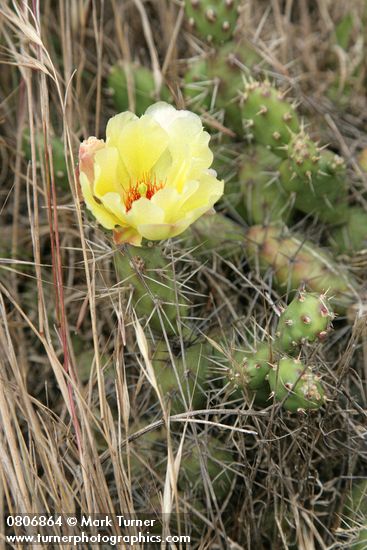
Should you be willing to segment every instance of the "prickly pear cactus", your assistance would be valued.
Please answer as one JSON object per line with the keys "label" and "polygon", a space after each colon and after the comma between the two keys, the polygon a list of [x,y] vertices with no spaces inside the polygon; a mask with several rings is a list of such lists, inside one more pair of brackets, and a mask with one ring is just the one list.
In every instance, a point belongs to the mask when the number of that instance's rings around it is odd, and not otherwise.
{"label": "prickly pear cactus", "polygon": [[344,225],[341,225],[333,229],[331,235],[330,242],[334,249],[338,253],[351,253],[367,249],[367,212],[359,207],[351,207],[348,209],[349,219]]}
{"label": "prickly pear cactus", "polygon": [[244,128],[241,113],[240,103],[243,91],[245,78],[248,77],[249,71],[261,63],[261,58],[249,43],[241,42],[239,43],[229,42],[211,52],[208,58],[208,76],[211,87],[211,96],[214,110],[220,109],[223,114],[223,124],[242,138],[244,132]]}
{"label": "prickly pear cactus", "polygon": [[[50,141],[50,145],[52,149],[52,159],[55,182],[56,186],[67,191],[69,190],[69,185],[66,160],[65,157],[64,145],[61,139],[55,136],[53,136]],[[27,161],[32,160],[31,146],[29,130],[28,128],[24,133],[23,138],[23,149],[24,155]],[[36,156],[38,162],[39,160],[39,155],[44,156],[44,137],[42,133],[36,133],[35,138]]]}
{"label": "prickly pear cactus", "polygon": [[275,88],[268,82],[249,81],[245,85],[241,103],[242,103],[242,118],[246,120],[248,135],[258,143],[268,147],[275,153],[283,158],[287,156],[287,145],[291,139],[293,134],[300,132],[300,126],[297,114],[293,105],[286,100],[283,93]]}
{"label": "prickly pear cactus", "polygon": [[310,368],[305,366],[300,360],[286,357],[282,357],[277,366],[270,370],[268,377],[269,384],[274,396],[277,401],[283,401],[283,407],[291,412],[295,412],[302,410],[319,409],[325,402],[324,391],[319,381],[319,378],[314,374]]}
{"label": "prickly pear cactus", "polygon": [[353,483],[352,489],[345,502],[342,519],[342,525],[346,527],[347,530],[353,532],[353,538],[350,542],[350,548],[354,550],[366,550],[367,546],[367,480],[362,480]]}
{"label": "prickly pear cactus", "polygon": [[196,111],[202,109],[209,110],[211,106],[211,102],[213,89],[213,84],[208,75],[208,63],[205,58],[199,57],[190,62],[184,76],[182,87],[183,94],[187,108]]}
{"label": "prickly pear cactus", "polygon": [[202,39],[217,44],[230,40],[233,35],[237,23],[239,0],[185,0],[185,12],[191,30]]}
{"label": "prickly pear cactus", "polygon": [[177,317],[179,312],[181,317],[185,317],[188,313],[188,307],[183,300],[177,307],[176,290],[177,285],[172,264],[170,260],[166,258],[161,246],[148,242],[148,246],[137,249],[132,247],[124,251],[117,251],[114,257],[116,273],[119,283],[133,287],[132,303],[138,317],[148,322],[151,328],[161,333],[163,325],[168,334],[177,334]]}
{"label": "prickly pear cactus", "polygon": [[297,351],[300,345],[305,342],[311,343],[317,340],[324,340],[331,327],[331,321],[333,318],[333,313],[330,307],[326,296],[314,293],[310,293],[301,291],[298,294],[282,313],[280,317],[277,329],[277,346],[285,352]]}
{"label": "prickly pear cactus", "polygon": [[117,112],[130,110],[128,87],[128,74],[131,78],[132,88],[132,98],[135,104],[135,113],[140,117],[152,103],[157,99],[161,99],[167,101],[173,101],[168,88],[164,85],[160,88],[159,98],[157,97],[155,92],[156,88],[153,74],[151,70],[146,67],[131,63],[126,62],[112,66],[108,78],[108,85]]}
{"label": "prickly pear cactus", "polygon": [[152,363],[158,385],[162,388],[163,397],[170,400],[170,409],[172,414],[176,414],[184,411],[190,408],[199,409],[206,405],[206,398],[204,385],[206,380],[209,366],[209,361],[205,355],[207,351],[206,347],[201,344],[196,344],[187,349],[184,357],[174,357],[174,366],[173,366],[170,353],[165,342],[159,341],[155,346],[152,358]]}
{"label": "prickly pear cactus", "polygon": [[247,148],[241,157],[242,166],[239,171],[238,180],[233,183],[232,187],[237,186],[238,192],[234,195],[236,202],[235,206],[237,210],[250,225],[278,221],[289,222],[293,214],[292,200],[284,191],[279,183],[277,176],[277,172],[280,161],[279,157],[274,154],[263,146],[257,145]]}
{"label": "prickly pear cactus", "polygon": [[242,390],[259,390],[265,383],[265,379],[270,369],[269,363],[272,361],[272,348],[267,344],[260,344],[254,353],[239,351],[235,352],[231,366],[228,370],[227,375],[231,385]]}
{"label": "prickly pear cactus", "polygon": [[221,441],[209,435],[204,438],[200,438],[198,442],[186,447],[183,453],[181,463],[180,474],[178,482],[179,486],[182,490],[186,490],[190,488],[190,491],[202,496],[204,496],[204,480],[202,474],[203,468],[205,468],[217,499],[220,501],[228,494],[234,475],[233,470],[229,469],[233,461],[232,453],[225,447]]}
{"label": "prickly pear cactus", "polygon": [[345,164],[343,159],[329,150],[321,150],[318,146],[303,130],[299,134],[293,135],[287,147],[287,159],[283,161],[279,168],[280,181],[285,191],[295,197],[295,204],[298,209],[306,213],[316,214],[323,221],[336,224],[348,218],[348,194],[345,173]]}
{"label": "prickly pear cactus", "polygon": [[246,235],[246,242],[245,246],[249,262],[264,275],[271,270],[276,284],[282,291],[292,292],[297,290],[304,284],[307,290],[313,291],[322,294],[329,290],[330,299],[333,309],[339,313],[346,313],[349,306],[358,300],[358,286],[353,276],[341,265],[336,263],[332,256],[316,245],[295,234],[291,233],[285,226],[273,224],[268,226],[255,225],[249,228]]}
{"label": "prickly pear cactus", "polygon": [[201,258],[213,253],[218,253],[224,259],[237,259],[243,256],[244,232],[243,228],[239,224],[219,213],[213,215],[207,215],[203,216],[193,224],[184,239],[185,246],[192,248],[193,255]]}

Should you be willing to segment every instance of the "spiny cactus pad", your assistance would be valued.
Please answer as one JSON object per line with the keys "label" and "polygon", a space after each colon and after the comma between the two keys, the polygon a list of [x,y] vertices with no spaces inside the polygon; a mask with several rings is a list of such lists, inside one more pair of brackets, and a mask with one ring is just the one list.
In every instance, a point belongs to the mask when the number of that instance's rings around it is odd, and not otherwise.
{"label": "spiny cactus pad", "polygon": [[182,88],[187,107],[192,110],[200,110],[200,108],[208,110],[210,109],[213,90],[213,84],[208,75],[208,63],[205,58],[199,57],[191,61],[185,73]]}
{"label": "spiny cactus pad", "polygon": [[307,367],[299,360],[286,357],[282,357],[277,366],[270,370],[268,377],[269,384],[274,396],[277,401],[284,401],[282,406],[291,412],[296,412],[300,410],[319,409],[324,403],[324,392],[318,378],[309,367]]}
{"label": "spiny cactus pad", "polygon": [[300,132],[300,127],[297,115],[293,106],[285,99],[283,94],[268,82],[249,81],[245,86],[242,101],[242,118],[247,121],[248,134],[258,143],[265,146],[270,147],[272,151],[283,158],[287,155],[286,146],[289,142],[293,134]]}
{"label": "spiny cactus pad", "polygon": [[361,208],[356,206],[354,207],[349,207],[348,212],[349,216],[346,223],[337,227],[332,230],[330,242],[334,249],[339,253],[351,253],[367,249],[367,212]]}
{"label": "spiny cactus pad", "polygon": [[279,157],[263,146],[259,145],[255,145],[246,149],[241,156],[242,165],[239,172],[237,185],[238,189],[236,209],[244,218],[250,224],[268,223],[282,220],[286,222],[290,220],[293,210],[292,205],[292,201],[279,183],[276,176],[280,161]]}
{"label": "spiny cactus pad", "polygon": [[228,494],[234,475],[233,471],[228,468],[231,464],[233,460],[232,453],[225,447],[221,441],[212,436],[208,436],[185,448],[182,456],[179,480],[179,487],[184,490],[189,487],[202,496],[204,496],[204,481],[202,472],[205,467],[217,499],[222,500]]}
{"label": "spiny cactus pad", "polygon": [[241,115],[240,103],[244,85],[245,77],[249,75],[249,70],[262,63],[262,59],[249,42],[243,41],[236,43],[231,41],[210,52],[207,58],[207,74],[205,80],[201,79],[201,83],[197,85],[193,84],[189,87],[195,91],[200,85],[201,91],[205,95],[203,87],[207,86],[206,95],[210,100],[210,106],[216,113],[219,109],[223,115],[221,121],[226,127],[243,137],[244,131]]}
{"label": "spiny cactus pad", "polygon": [[155,93],[156,88],[153,73],[149,68],[133,63],[124,62],[124,63],[112,66],[108,78],[108,86],[110,90],[115,107],[118,112],[123,111],[130,110],[128,87],[129,83],[128,74],[131,80],[131,91],[135,105],[135,113],[140,117],[152,103],[159,98],[166,101],[171,101],[171,95],[166,85],[162,85],[158,98]]}
{"label": "spiny cactus pad", "polygon": [[335,262],[332,256],[316,245],[295,234],[291,233],[285,226],[273,224],[268,226],[255,225],[249,228],[246,235],[246,249],[249,261],[254,268],[265,274],[272,269],[275,284],[282,290],[289,292],[296,291],[304,284],[307,290],[322,294],[328,292],[333,309],[338,312],[345,313],[347,309],[357,298],[357,283],[352,275],[345,270],[343,266]]}
{"label": "spiny cactus pad", "polygon": [[158,385],[160,386],[164,397],[170,400],[170,409],[172,414],[182,412],[188,408],[198,409],[205,405],[206,399],[205,392],[203,389],[203,385],[207,376],[209,361],[205,356],[206,348],[201,344],[196,344],[187,349],[184,357],[174,357],[174,366],[173,366],[170,353],[165,342],[159,341],[155,346],[152,358],[152,363]]}
{"label": "spiny cactus pad", "polygon": [[320,150],[318,145],[302,130],[299,134],[294,134],[286,147],[287,159],[283,161],[279,168],[280,181],[285,191],[295,196],[295,204],[298,209],[306,213],[317,214],[322,221],[334,223],[340,223],[348,214],[348,206],[347,201],[348,197],[345,173],[345,164],[342,158],[329,150]]}
{"label": "spiny cactus pad", "polygon": [[191,227],[184,238],[184,242],[187,247],[193,247],[193,255],[201,258],[213,253],[218,253],[223,259],[235,259],[243,256],[244,234],[243,228],[235,222],[221,214],[218,213],[214,215],[205,215],[198,219]]}
{"label": "spiny cactus pad", "polygon": [[254,353],[239,351],[235,352],[231,366],[228,371],[228,378],[230,382],[235,388],[239,388],[243,390],[258,390],[264,385],[265,379],[270,369],[269,362],[271,361],[272,355],[271,347],[267,344],[261,344]]}
{"label": "spiny cactus pad", "polygon": [[[176,290],[177,285],[172,264],[170,260],[166,258],[162,247],[149,243],[149,246],[139,248],[137,252],[130,254],[117,251],[114,257],[116,271],[118,282],[133,288],[132,304],[138,317],[149,321],[150,328],[162,333],[162,322],[168,334],[175,334],[177,329],[177,317],[178,311],[177,307]],[[188,314],[188,306],[183,299],[178,306],[181,318]],[[159,316],[158,307],[161,312]]]}
{"label": "spiny cactus pad", "polygon": [[[52,156],[53,170],[56,186],[67,191],[69,190],[69,185],[67,167],[65,156],[64,144],[60,138],[53,136],[50,140],[50,144],[52,151]],[[44,160],[45,148],[44,135],[40,132],[35,134],[35,139],[36,157],[37,161]],[[32,160],[31,143],[29,129],[25,129],[23,136],[23,150],[26,160],[28,161]],[[41,160],[39,157],[41,154]]]}
{"label": "spiny cactus pad", "polygon": [[286,352],[296,351],[301,343],[308,342],[313,342],[318,339],[321,340],[325,339],[330,328],[331,321],[333,317],[333,313],[330,307],[326,296],[314,293],[300,292],[287,307],[283,312],[280,317],[277,330],[277,346]]}
{"label": "spiny cactus pad", "polygon": [[239,0],[185,0],[185,11],[191,30],[202,39],[217,44],[230,40],[233,35],[237,23],[238,15],[238,10]]}

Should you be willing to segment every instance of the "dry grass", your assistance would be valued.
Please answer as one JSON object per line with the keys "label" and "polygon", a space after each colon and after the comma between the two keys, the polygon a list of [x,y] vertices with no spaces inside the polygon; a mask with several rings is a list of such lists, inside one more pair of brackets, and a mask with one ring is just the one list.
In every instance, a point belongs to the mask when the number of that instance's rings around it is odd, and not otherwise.
{"label": "dry grass", "polygon": [[[223,353],[211,356],[212,380],[205,389],[207,402],[205,408],[172,415],[150,363],[151,331],[133,313],[127,284],[116,280],[112,262],[115,250],[109,237],[86,215],[78,199],[75,163],[79,141],[92,134],[102,137],[107,119],[115,112],[105,83],[110,66],[120,59],[136,59],[153,68],[157,91],[165,77],[180,107],[184,102],[178,84],[184,58],[202,51],[203,45],[184,29],[181,3],[168,0],[87,2],[81,1],[3,2],[0,7],[1,111],[1,156],[0,335],[1,348],[0,413],[0,504],[2,512],[116,513],[161,510],[168,514],[190,512],[194,548],[297,548],[305,550],[348,547],[348,534],[338,531],[345,495],[354,477],[366,476],[367,335],[364,317],[351,326],[340,322],[327,345],[310,352],[309,361],[321,370],[330,400],[321,413],[302,417],[289,416],[272,402],[262,410],[249,399],[238,399],[221,383],[226,354],[235,344],[252,345],[254,335],[263,341],[271,338],[281,299],[272,286],[272,280],[250,271],[244,258],[237,264],[222,260],[217,250],[202,263],[181,241],[167,243],[167,255],[175,269],[177,292],[196,305],[192,311],[196,333],[210,338]],[[240,31],[275,68],[270,76],[289,87],[322,136],[345,155],[353,167],[356,152],[367,143],[365,83],[367,69],[363,27],[357,29],[349,60],[330,48],[334,26],[348,8],[360,16],[364,2],[290,0],[265,2],[244,0]],[[233,462],[222,462],[223,471],[235,473],[227,498],[217,501],[207,469],[207,453],[199,444],[211,433],[232,453]],[[202,506],[177,488],[180,462],[186,448],[195,447],[200,451],[204,493]],[[343,112],[324,93],[334,76],[324,61],[334,54],[340,78],[340,94],[350,80],[352,67],[364,62],[361,80],[354,81],[354,96]],[[68,168],[68,188],[57,186],[53,166],[52,136],[61,137]],[[31,162],[25,160],[22,147],[24,128],[30,128]],[[174,343],[165,335],[172,353],[179,347],[185,356],[186,341],[181,333]],[[155,433],[154,453],[144,452],[146,436]],[[221,118],[208,114],[210,127],[221,128]],[[37,152],[36,131],[42,135],[44,155]],[[366,264],[355,262],[354,268],[362,278]],[[355,188],[362,198],[363,185]],[[3,535],[0,546],[6,547]]]}

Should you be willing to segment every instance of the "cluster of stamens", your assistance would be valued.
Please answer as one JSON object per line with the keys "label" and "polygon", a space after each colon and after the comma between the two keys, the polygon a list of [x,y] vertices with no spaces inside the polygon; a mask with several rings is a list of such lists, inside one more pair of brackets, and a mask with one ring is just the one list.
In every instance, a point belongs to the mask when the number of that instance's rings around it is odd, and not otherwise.
{"label": "cluster of stamens", "polygon": [[134,202],[143,197],[147,198],[149,201],[155,193],[164,187],[164,182],[157,182],[156,177],[153,177],[149,174],[143,174],[142,178],[135,183],[130,183],[128,190],[125,193],[124,201],[127,213],[130,210]]}

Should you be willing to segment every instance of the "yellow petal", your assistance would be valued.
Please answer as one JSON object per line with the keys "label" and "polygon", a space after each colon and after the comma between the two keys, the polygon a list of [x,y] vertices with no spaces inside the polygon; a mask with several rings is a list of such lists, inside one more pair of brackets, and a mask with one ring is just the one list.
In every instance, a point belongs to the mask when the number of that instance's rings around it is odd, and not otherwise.
{"label": "yellow petal", "polygon": [[150,173],[153,167],[167,147],[168,139],[168,134],[150,117],[144,116],[137,120],[133,120],[123,127],[117,145],[121,158],[132,180],[139,180],[145,175]]}
{"label": "yellow petal", "polygon": [[114,147],[118,147],[119,142],[121,134],[126,125],[132,121],[139,119],[133,112],[126,111],[115,116],[110,119],[107,124],[106,131],[106,142],[108,146]]}
{"label": "yellow petal", "polygon": [[195,192],[192,193],[193,187],[187,186],[187,193],[183,193],[182,201],[180,205],[180,209],[185,212],[203,207],[211,208],[223,194],[224,186],[224,182],[217,180],[213,175],[206,174],[201,180]]}
{"label": "yellow petal", "polygon": [[96,152],[94,159],[94,181],[93,192],[96,197],[100,198],[105,194],[109,192],[122,192],[122,188],[119,182],[117,171],[118,161],[118,152],[116,148],[112,147],[107,147]]}
{"label": "yellow petal", "polygon": [[114,215],[118,221],[119,225],[125,225],[129,224],[128,216],[127,215],[125,206],[123,203],[121,195],[117,193],[112,192],[104,195],[101,200],[102,204],[106,207],[106,209]]}
{"label": "yellow petal", "polygon": [[117,218],[106,209],[103,205],[98,203],[95,199],[92,193],[90,184],[87,177],[84,173],[80,173],[80,183],[83,196],[86,204],[88,208],[92,213],[101,225],[108,229],[113,229],[115,225],[119,223]]}
{"label": "yellow petal", "polygon": [[133,203],[131,210],[127,213],[127,218],[129,222],[133,227],[137,227],[142,224],[146,223],[159,224],[164,221],[164,211],[160,207],[156,205],[151,201],[143,197]]}
{"label": "yellow petal", "polygon": [[170,223],[175,220],[175,214],[177,210],[177,207],[180,201],[180,195],[176,189],[170,188],[163,188],[154,194],[150,202],[159,207],[163,210],[165,215],[163,220],[167,223]]}
{"label": "yellow petal", "polygon": [[146,239],[151,240],[163,240],[173,237],[172,232],[173,233],[171,224],[167,224],[161,223],[163,224],[142,224],[137,227],[138,232]]}

